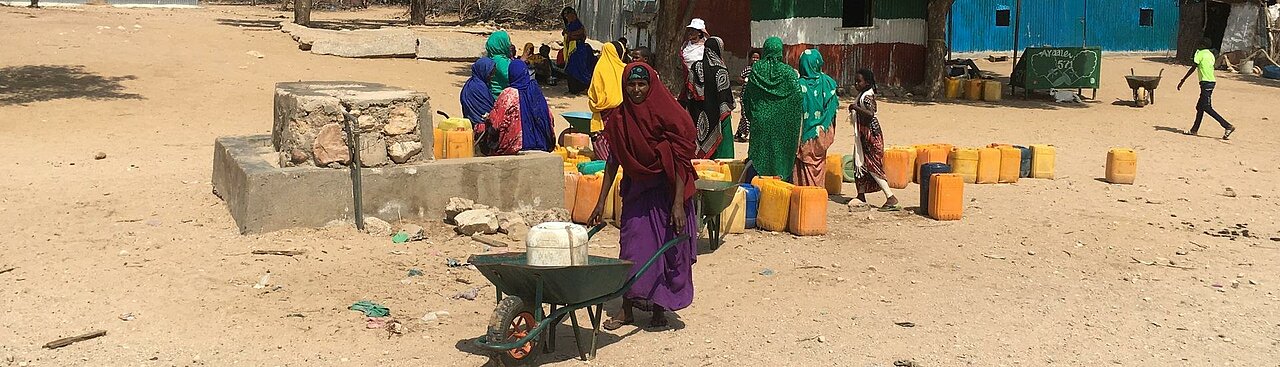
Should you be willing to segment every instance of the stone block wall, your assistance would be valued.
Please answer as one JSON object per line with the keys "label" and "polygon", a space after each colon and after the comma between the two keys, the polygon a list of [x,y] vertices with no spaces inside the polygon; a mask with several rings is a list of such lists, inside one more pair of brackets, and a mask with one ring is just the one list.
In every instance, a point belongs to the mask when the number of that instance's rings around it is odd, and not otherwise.
{"label": "stone block wall", "polygon": [[274,103],[274,119],[271,142],[275,151],[279,153],[280,167],[309,166],[337,168],[349,166],[352,160],[344,127],[346,123],[343,112],[353,115],[357,122],[355,128],[359,136],[359,153],[362,167],[375,167],[432,160],[434,140],[429,132],[433,126],[429,97],[422,93],[374,83],[337,81],[277,82]]}

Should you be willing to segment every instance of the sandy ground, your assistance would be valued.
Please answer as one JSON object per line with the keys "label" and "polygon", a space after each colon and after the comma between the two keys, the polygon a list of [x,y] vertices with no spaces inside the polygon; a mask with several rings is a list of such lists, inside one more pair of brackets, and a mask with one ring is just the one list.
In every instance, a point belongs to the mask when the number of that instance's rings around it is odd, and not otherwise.
{"label": "sandy ground", "polygon": [[[901,359],[927,366],[1274,365],[1280,354],[1280,241],[1280,203],[1274,106],[1280,85],[1220,75],[1217,108],[1241,128],[1230,142],[1178,134],[1190,125],[1196,91],[1177,92],[1167,80],[1156,105],[1141,109],[1111,104],[1130,97],[1120,76],[1131,68],[1180,76],[1182,68],[1135,56],[1106,58],[1098,101],[1074,107],[1038,101],[939,104],[883,103],[882,118],[888,144],[945,142],[968,147],[995,142],[1055,144],[1059,179],[966,187],[966,219],[946,224],[907,214],[847,213],[842,205],[830,205],[831,234],[807,238],[759,232],[733,236],[718,252],[701,256],[695,268],[697,296],[668,331],[647,331],[629,327],[603,335],[599,358],[589,363],[573,360],[569,327],[563,325],[560,351],[542,359],[551,365],[644,366],[888,366]],[[0,269],[17,268],[0,276],[0,365],[55,366],[317,365],[480,366],[491,362],[468,344],[483,332],[495,298],[489,287],[475,301],[453,300],[451,294],[487,283],[476,271],[445,268],[446,257],[462,258],[483,249],[432,222],[429,241],[400,245],[344,227],[241,236],[210,186],[212,143],[217,136],[266,133],[270,129],[273,82],[344,79],[385,83],[428,92],[436,109],[457,113],[456,97],[468,65],[398,59],[346,59],[301,53],[287,35],[261,27],[285,16],[268,8],[211,6],[200,10],[0,8],[0,112],[0,172]],[[1099,181],[1109,147],[1134,147],[1140,155],[1138,184],[1116,187]],[[363,318],[345,307],[360,299],[379,300],[410,327],[403,337],[365,329]],[[45,342],[97,329],[108,330],[107,336],[56,350],[41,349]],[[316,19],[388,19],[404,11],[383,9],[354,13],[318,13]],[[585,99],[564,98],[558,88],[549,92],[555,112],[585,109]],[[1202,233],[1245,225],[1256,238],[1219,239]],[[263,248],[303,248],[310,253],[294,258],[245,254]],[[595,242],[599,254],[616,255],[616,230]],[[441,309],[452,313],[441,325],[418,322],[421,315]],[[917,204],[915,186],[898,192],[906,206]],[[848,152],[852,137],[842,132],[835,151]],[[543,32],[520,32],[516,42],[553,35]],[[269,271],[273,287],[250,287]],[[1218,136],[1222,130],[1209,121],[1201,133]],[[406,278],[410,267],[422,268],[426,276]],[[1006,73],[1010,64],[984,65]]]}

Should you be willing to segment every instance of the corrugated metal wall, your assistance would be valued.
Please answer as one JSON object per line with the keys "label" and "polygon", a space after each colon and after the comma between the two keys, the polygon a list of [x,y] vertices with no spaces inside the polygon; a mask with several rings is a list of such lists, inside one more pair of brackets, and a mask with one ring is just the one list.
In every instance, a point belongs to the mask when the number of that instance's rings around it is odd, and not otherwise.
{"label": "corrugated metal wall", "polygon": [[[857,69],[869,68],[876,74],[877,80],[881,85],[912,86],[922,83],[924,76],[926,48],[922,45],[877,43],[875,44],[838,45],[817,45],[816,48],[822,53],[824,60],[824,71],[837,81],[838,85],[842,87],[853,86]],[[800,55],[804,50],[816,47],[812,45],[785,45],[785,61],[791,65],[797,65]]]}
{"label": "corrugated metal wall", "polygon": [[[1052,46],[1061,47],[1097,46],[1109,51],[1150,51],[1175,49],[1179,13],[1178,0],[1027,0],[1022,3],[1020,41],[1020,47]],[[951,30],[952,51],[960,52],[997,51],[1011,50],[1013,46],[1013,23],[1016,19],[1016,0],[956,0],[953,6]],[[1011,25],[1007,27],[996,27],[995,16],[998,9],[1010,9]],[[1139,26],[1139,15],[1142,8],[1153,9],[1154,23],[1151,27]]]}

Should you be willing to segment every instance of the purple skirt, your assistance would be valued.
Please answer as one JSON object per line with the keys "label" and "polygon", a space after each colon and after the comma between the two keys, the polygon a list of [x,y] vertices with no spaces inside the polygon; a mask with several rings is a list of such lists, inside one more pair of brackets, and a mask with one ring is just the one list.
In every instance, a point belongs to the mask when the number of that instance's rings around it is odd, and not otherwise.
{"label": "purple skirt", "polygon": [[[631,272],[632,276],[651,258],[663,244],[677,236],[670,225],[671,207],[674,197],[670,182],[665,178],[640,179],[624,175],[620,185],[620,193],[623,202],[621,215],[620,258],[634,263]],[[664,254],[658,257],[654,263],[625,294],[626,299],[651,302],[673,312],[690,306],[693,299],[692,268],[697,256],[697,235],[677,244]],[[692,199],[685,202],[685,233],[697,233],[697,219]]]}

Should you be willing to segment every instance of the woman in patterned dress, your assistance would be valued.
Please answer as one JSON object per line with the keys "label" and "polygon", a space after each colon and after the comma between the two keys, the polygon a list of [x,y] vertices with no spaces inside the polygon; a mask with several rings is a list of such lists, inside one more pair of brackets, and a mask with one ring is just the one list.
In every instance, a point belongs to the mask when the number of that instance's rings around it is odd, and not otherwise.
{"label": "woman in patterned dress", "polygon": [[884,170],[884,162],[883,135],[877,115],[877,106],[874,94],[876,84],[874,73],[868,69],[861,69],[856,73],[855,86],[860,93],[856,103],[849,105],[849,112],[855,115],[854,119],[856,135],[854,151],[856,156],[854,161],[858,168],[855,174],[858,191],[857,199],[866,206],[865,194],[883,191],[887,197],[881,211],[894,211],[901,210],[898,200],[889,187]]}

